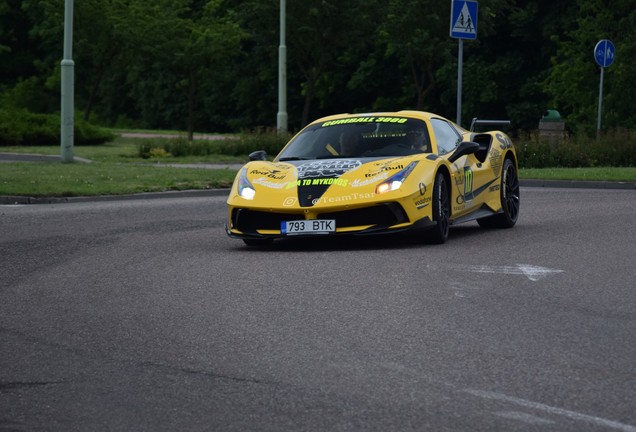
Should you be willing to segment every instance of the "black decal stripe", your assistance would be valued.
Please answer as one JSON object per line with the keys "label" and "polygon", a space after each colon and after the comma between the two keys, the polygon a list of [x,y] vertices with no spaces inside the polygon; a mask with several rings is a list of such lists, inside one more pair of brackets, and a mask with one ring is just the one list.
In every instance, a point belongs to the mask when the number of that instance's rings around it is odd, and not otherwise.
{"label": "black decal stripe", "polygon": [[497,178],[494,178],[494,179],[486,183],[482,186],[474,191],[472,195],[474,196],[472,197],[476,197],[486,190],[486,189],[490,187],[491,184],[497,180]]}

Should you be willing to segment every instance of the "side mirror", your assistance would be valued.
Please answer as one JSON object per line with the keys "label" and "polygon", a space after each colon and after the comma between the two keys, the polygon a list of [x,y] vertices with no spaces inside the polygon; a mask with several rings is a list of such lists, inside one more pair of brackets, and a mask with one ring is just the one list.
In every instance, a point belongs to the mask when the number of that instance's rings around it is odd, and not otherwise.
{"label": "side mirror", "polygon": [[465,141],[461,143],[449,158],[449,162],[453,163],[454,162],[461,157],[469,154],[473,154],[477,152],[480,148],[479,144],[474,142],[469,141]]}
{"label": "side mirror", "polygon": [[249,160],[252,161],[265,161],[267,158],[267,153],[263,150],[258,150],[260,151],[255,151],[249,154]]}

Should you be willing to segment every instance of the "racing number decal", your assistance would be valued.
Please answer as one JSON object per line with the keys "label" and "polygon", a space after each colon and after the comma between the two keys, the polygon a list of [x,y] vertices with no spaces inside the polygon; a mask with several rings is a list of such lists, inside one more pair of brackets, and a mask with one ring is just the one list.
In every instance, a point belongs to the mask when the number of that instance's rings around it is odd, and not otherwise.
{"label": "racing number decal", "polygon": [[[479,186],[475,191],[474,186],[474,172],[469,166],[463,167],[463,171],[460,167],[457,172],[456,183],[457,191],[458,195],[455,201],[456,205],[453,207],[453,211],[461,211],[465,209],[465,205],[469,203],[486,190],[497,180],[497,177]],[[463,182],[463,188],[461,187]]]}

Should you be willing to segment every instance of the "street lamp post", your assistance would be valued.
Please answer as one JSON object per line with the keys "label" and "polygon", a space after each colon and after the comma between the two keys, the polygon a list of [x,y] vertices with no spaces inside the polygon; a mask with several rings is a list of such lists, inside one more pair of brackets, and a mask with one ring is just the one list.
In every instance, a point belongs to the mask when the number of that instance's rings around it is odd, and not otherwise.
{"label": "street lamp post", "polygon": [[61,143],[61,158],[62,162],[72,162],[74,158],[73,152],[74,138],[74,63],[72,59],[73,19],[73,0],[65,0],[64,23],[64,44],[63,59],[61,63]]}
{"label": "street lamp post", "polygon": [[279,57],[279,86],[278,103],[277,126],[278,135],[282,137],[287,135],[288,128],[287,99],[286,83],[287,79],[286,74],[286,50],[285,39],[286,5],[285,0],[280,0],[280,34]]}

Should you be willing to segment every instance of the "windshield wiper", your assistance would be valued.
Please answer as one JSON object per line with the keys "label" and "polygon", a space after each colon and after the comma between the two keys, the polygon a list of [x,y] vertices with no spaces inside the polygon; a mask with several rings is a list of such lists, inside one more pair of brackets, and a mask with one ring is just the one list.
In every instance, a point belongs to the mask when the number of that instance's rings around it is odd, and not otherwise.
{"label": "windshield wiper", "polygon": [[279,158],[279,161],[285,161],[302,160],[308,160],[311,158],[301,157],[282,157],[284,158]]}

